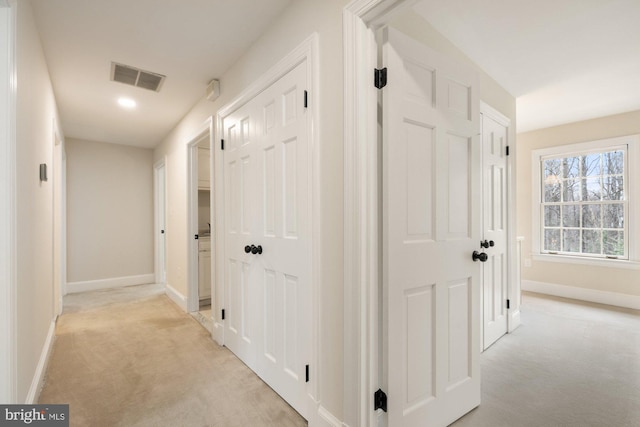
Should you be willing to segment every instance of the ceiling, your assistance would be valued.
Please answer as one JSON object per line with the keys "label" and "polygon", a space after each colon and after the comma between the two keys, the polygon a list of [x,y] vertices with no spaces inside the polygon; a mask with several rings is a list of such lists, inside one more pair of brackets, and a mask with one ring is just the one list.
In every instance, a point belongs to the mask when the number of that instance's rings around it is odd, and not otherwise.
{"label": "ceiling", "polygon": [[520,132],[640,109],[640,0],[428,0],[415,5],[415,10],[513,95],[517,98],[517,127]]}
{"label": "ceiling", "polygon": [[[152,148],[160,142],[205,93],[207,84],[214,78],[220,77],[283,11],[290,4],[290,0],[31,0],[53,85],[65,136],[75,138]],[[110,81],[111,61],[166,75],[159,93]],[[137,108],[125,110],[116,103],[122,95],[137,101]]]}
{"label": "ceiling", "polygon": [[[208,81],[221,76],[283,11],[293,0],[32,0],[33,6],[56,96],[64,133],[68,137],[152,148],[160,142],[204,94]],[[517,124],[519,132],[640,109],[640,0],[424,0],[413,8],[517,98]],[[111,61],[166,75],[166,79],[159,93],[110,81]],[[121,95],[136,99],[137,107],[131,110],[122,109],[116,102]]]}

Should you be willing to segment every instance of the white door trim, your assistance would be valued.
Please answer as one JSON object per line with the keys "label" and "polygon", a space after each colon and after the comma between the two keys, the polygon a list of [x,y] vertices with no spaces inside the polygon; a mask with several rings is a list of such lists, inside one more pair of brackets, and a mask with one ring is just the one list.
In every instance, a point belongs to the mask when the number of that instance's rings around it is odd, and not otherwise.
{"label": "white door trim", "polygon": [[188,270],[187,311],[190,312],[198,311],[199,307],[198,288],[198,241],[194,238],[198,231],[198,143],[208,135],[209,141],[209,145],[211,148],[214,133],[213,122],[213,117],[210,115],[200,127],[194,137],[190,139],[187,145],[187,216]]}
{"label": "white door trim", "polygon": [[17,403],[17,338],[16,334],[17,320],[16,293],[17,287],[16,208],[16,69],[15,46],[16,12],[15,1],[0,0],[0,71],[0,207],[0,233],[3,237],[0,241],[0,379],[0,403]]}
{"label": "white door trim", "polygon": [[[311,167],[309,173],[311,213],[312,247],[311,295],[312,299],[311,340],[311,354],[309,395],[316,405],[320,405],[319,383],[322,379],[318,369],[321,329],[319,314],[321,305],[319,287],[322,282],[320,263],[321,212],[320,205],[320,181],[319,118],[319,99],[321,95],[319,90],[318,35],[314,33],[271,68],[233,100],[219,110],[216,117],[216,136],[214,140],[218,142],[222,139],[223,119],[276,82],[299,64],[306,61],[309,98],[308,110],[309,118],[309,163]],[[219,143],[213,145],[211,152],[214,158],[214,187],[216,226],[218,230],[213,247],[215,248],[216,263],[222,267],[225,258],[224,249],[224,186],[223,153]],[[215,295],[222,304],[211,312],[214,323],[214,339],[220,344],[224,344],[224,321],[220,318],[224,300],[225,268],[216,268],[216,278]]]}
{"label": "white door trim", "polygon": [[[163,277],[162,272],[161,265],[163,261],[160,256],[161,252],[161,241],[159,233],[161,224],[160,223],[161,209],[165,209],[165,251],[164,262],[165,276],[166,274],[166,155],[160,160],[153,164],[154,178],[154,248],[155,282],[166,286],[166,277]],[[164,178],[165,182],[163,187],[164,189],[164,206],[160,206],[160,188],[159,184],[160,176],[160,169],[164,169]]]}
{"label": "white door trim", "polygon": [[344,295],[344,425],[349,426],[376,426],[382,413],[373,411],[373,394],[380,384],[379,361],[379,318],[378,314],[379,270],[379,206],[378,169],[377,92],[373,86],[373,70],[377,64],[377,47],[374,30],[387,22],[396,13],[414,4],[418,0],[354,0],[343,9],[344,77]]}

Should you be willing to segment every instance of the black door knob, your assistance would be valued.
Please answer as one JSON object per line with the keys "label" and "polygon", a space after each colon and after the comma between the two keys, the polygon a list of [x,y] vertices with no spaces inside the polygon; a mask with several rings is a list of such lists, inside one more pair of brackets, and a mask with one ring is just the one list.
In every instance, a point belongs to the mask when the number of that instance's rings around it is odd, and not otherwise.
{"label": "black door knob", "polygon": [[246,245],[244,249],[245,253],[249,253],[253,250],[252,249],[253,246]]}
{"label": "black door knob", "polygon": [[494,241],[492,240],[489,241],[489,246],[492,247],[496,246],[495,245]]}
{"label": "black door knob", "polygon": [[486,253],[482,252],[474,251],[472,255],[472,258],[474,262],[479,260],[481,262],[485,262],[488,260],[488,256]]}
{"label": "black door knob", "polygon": [[253,254],[262,254],[262,247],[263,246],[259,245],[257,247],[252,245],[251,252]]}

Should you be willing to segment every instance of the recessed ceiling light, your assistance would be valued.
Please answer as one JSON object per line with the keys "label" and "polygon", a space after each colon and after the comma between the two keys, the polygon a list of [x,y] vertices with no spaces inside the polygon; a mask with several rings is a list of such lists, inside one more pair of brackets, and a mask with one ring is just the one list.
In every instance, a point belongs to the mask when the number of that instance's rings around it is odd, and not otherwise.
{"label": "recessed ceiling light", "polygon": [[129,109],[132,109],[136,107],[136,103],[133,99],[129,98],[124,98],[124,97],[118,99],[118,103],[121,107]]}

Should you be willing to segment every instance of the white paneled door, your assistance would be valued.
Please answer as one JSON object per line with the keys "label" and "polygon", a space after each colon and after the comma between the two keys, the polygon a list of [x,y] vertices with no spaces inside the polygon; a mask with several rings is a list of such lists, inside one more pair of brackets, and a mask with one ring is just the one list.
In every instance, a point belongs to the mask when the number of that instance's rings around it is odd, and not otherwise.
{"label": "white paneled door", "polygon": [[507,119],[499,115],[487,106],[481,112],[483,181],[483,218],[484,246],[483,250],[488,256],[487,260],[483,265],[483,290],[482,295],[483,319],[483,349],[487,348],[507,332],[507,311],[508,265],[507,236],[507,158],[508,130]]}
{"label": "white paneled door", "polygon": [[383,66],[387,68],[388,84],[382,91],[383,107],[383,257],[384,323],[383,352],[388,403],[388,425],[415,427],[446,426],[478,405],[480,401],[480,263],[472,261],[472,253],[477,250],[481,235],[479,109],[477,76],[462,65],[452,63],[434,51],[389,27],[384,33],[383,50]]}
{"label": "white paneled door", "polygon": [[306,366],[310,359],[311,311],[310,296],[311,264],[309,124],[305,104],[306,62],[302,62],[250,101],[223,119],[225,194],[225,287],[226,293],[225,344],[293,407],[306,418]]}

